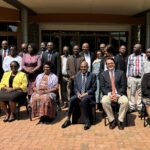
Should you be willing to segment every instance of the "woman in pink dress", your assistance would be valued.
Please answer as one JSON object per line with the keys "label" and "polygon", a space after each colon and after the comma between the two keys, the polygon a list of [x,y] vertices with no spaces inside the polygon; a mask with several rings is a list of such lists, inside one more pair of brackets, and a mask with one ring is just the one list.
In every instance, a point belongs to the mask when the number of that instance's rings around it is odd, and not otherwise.
{"label": "woman in pink dress", "polygon": [[27,74],[28,82],[28,94],[29,98],[30,98],[33,92],[33,85],[37,76],[39,73],[39,72],[41,65],[41,60],[40,55],[37,54],[37,50],[35,44],[32,43],[28,45],[28,53],[27,53],[23,55],[23,71]]}

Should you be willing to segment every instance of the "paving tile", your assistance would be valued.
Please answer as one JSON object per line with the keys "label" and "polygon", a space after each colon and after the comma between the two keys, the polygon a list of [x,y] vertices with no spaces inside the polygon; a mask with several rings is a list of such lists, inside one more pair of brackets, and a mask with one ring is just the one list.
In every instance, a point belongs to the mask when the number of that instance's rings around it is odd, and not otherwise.
{"label": "paving tile", "polygon": [[[143,128],[143,120],[138,119],[138,114],[136,113],[129,115],[129,126],[124,129],[126,130],[120,131],[117,127],[113,130],[110,130],[108,126],[104,126],[104,122],[103,120],[96,124],[92,126],[90,130],[86,131],[82,128],[85,126],[81,124],[73,125],[65,129],[62,129],[61,126],[66,119],[62,117],[60,112],[58,117],[51,125],[36,125],[39,119],[34,119],[31,121],[26,117],[26,113],[22,107],[21,110],[21,118],[19,121],[17,120],[11,123],[5,123],[2,121],[3,117],[0,118],[0,150],[59,150],[98,150],[146,150],[150,149],[149,139],[150,139],[150,127]],[[134,123],[133,120],[133,115],[134,117]],[[99,118],[101,116],[98,114]]]}

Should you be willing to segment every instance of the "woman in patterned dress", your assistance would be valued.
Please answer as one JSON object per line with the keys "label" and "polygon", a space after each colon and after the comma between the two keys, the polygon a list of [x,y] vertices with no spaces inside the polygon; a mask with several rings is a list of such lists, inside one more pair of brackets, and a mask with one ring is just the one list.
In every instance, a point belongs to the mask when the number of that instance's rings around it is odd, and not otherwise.
{"label": "woman in patterned dress", "polygon": [[28,53],[25,53],[23,56],[22,62],[23,64],[23,71],[27,74],[28,82],[28,94],[29,98],[30,98],[33,92],[33,89],[32,91],[34,83],[34,82],[36,78],[39,73],[41,65],[41,60],[40,55],[35,54],[37,53],[36,49],[37,51],[35,44],[32,43],[28,45]]}
{"label": "woman in patterned dress", "polygon": [[51,119],[55,118],[56,114],[56,95],[58,91],[58,78],[55,74],[51,73],[51,66],[48,62],[46,63],[45,63],[43,67],[44,73],[39,74],[36,79],[34,88],[33,89],[34,92],[31,97],[30,104],[31,102],[32,111],[32,115],[33,117],[40,116],[40,120],[39,123],[47,123],[49,119]]}

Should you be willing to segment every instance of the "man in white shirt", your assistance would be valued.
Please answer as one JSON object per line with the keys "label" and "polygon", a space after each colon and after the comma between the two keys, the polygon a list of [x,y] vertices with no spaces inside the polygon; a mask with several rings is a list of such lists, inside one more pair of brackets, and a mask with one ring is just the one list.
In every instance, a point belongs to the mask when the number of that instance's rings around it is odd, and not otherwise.
{"label": "man in white shirt", "polygon": [[83,43],[82,46],[82,52],[80,52],[80,55],[85,58],[85,60],[88,64],[89,67],[88,70],[90,73],[92,70],[92,64],[94,60],[95,59],[94,54],[93,52],[90,52],[89,48],[89,44],[87,43]]}
{"label": "man in white shirt", "polygon": [[70,93],[69,78],[67,72],[67,60],[69,56],[69,48],[68,46],[64,46],[63,49],[63,55],[61,55],[61,76],[62,74],[61,78],[62,76],[61,81],[61,98],[64,106],[62,107],[64,108],[68,107],[68,102],[70,98]]}

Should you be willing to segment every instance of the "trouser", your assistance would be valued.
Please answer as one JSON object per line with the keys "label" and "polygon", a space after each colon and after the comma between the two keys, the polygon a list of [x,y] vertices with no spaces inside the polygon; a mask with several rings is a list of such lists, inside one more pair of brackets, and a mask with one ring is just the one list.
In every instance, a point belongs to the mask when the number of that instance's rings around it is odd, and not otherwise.
{"label": "trouser", "polygon": [[70,85],[69,78],[64,76],[62,77],[61,86],[61,94],[62,102],[64,103],[68,103],[68,102],[70,99]]}
{"label": "trouser", "polygon": [[90,105],[91,101],[93,98],[93,96],[91,95],[86,96],[81,99],[83,100],[79,100],[77,96],[76,95],[72,97],[71,96],[70,103],[68,111],[68,115],[70,118],[74,110],[76,110],[80,116],[80,106],[79,106],[80,104],[83,111],[83,114],[86,120],[87,119],[89,120],[92,113],[91,110]]}
{"label": "trouser", "polygon": [[[118,100],[119,105],[120,103],[119,112],[118,120],[121,122],[123,122],[126,114],[128,110],[129,103],[128,102],[128,98],[126,96],[121,96]],[[102,102],[103,108],[105,111],[108,117],[110,123],[111,122],[115,119],[115,118],[113,114],[113,110],[112,110],[110,97],[105,95],[105,96],[102,97]]]}
{"label": "trouser", "polygon": [[100,85],[100,81],[98,75],[96,81],[97,79],[97,89],[95,93],[96,102],[97,104],[100,103],[101,96]]}
{"label": "trouser", "polygon": [[[141,78],[129,77],[128,79],[129,97],[128,95],[129,99],[129,106],[131,110],[135,110],[136,108],[136,104],[137,106],[137,110],[141,110],[142,108],[142,104],[141,100],[142,102],[141,91]],[[136,92],[137,94],[137,100],[136,97]]]}

